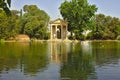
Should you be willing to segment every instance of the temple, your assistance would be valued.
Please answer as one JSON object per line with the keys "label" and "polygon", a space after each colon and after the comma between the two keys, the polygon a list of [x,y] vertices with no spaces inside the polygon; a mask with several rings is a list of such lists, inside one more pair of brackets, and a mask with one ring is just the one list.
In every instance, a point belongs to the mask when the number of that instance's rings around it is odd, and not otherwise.
{"label": "temple", "polygon": [[51,35],[50,33],[50,39],[53,40],[61,39],[62,40],[67,40],[68,38],[67,39],[67,34],[68,30],[67,29],[68,23],[65,21],[59,18],[55,20],[50,22],[50,31]]}

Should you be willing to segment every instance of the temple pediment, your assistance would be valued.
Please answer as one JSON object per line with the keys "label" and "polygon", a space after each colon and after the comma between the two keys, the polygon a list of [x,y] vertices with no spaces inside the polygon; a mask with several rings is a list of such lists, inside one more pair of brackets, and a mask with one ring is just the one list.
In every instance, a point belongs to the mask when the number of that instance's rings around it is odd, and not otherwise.
{"label": "temple pediment", "polygon": [[58,20],[53,23],[62,23],[60,22],[62,21]]}
{"label": "temple pediment", "polygon": [[59,24],[66,25],[67,23],[67,22],[59,18],[58,19],[51,21],[50,20],[50,24]]}

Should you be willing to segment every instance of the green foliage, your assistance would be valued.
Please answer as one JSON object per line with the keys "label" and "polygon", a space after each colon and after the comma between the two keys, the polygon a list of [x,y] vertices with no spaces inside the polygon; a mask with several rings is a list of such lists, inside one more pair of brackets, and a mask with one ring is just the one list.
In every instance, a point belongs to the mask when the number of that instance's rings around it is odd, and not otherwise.
{"label": "green foliage", "polygon": [[[61,5],[59,9],[60,9],[60,12],[64,19],[68,21],[68,29],[71,33],[71,36],[69,36],[69,39],[78,39],[82,40],[91,39],[113,39],[118,39],[119,41],[120,29],[120,19],[115,17],[107,16],[106,16],[103,14],[99,14],[95,15],[95,13],[97,10],[96,5],[91,5],[86,1],[88,0],[73,0],[69,1],[65,0]],[[26,5],[23,7],[24,13],[23,15],[22,10],[19,11],[15,10],[9,11],[11,0],[0,0],[0,40],[2,39],[7,40],[5,39],[13,38],[18,34],[25,34],[29,35],[30,38],[41,39],[48,39],[50,38],[50,34],[48,31],[48,27],[49,18],[50,18],[47,13],[43,10],[41,10],[35,5]],[[82,35],[83,32],[88,30],[92,31],[86,36]],[[6,13],[9,14],[11,14],[11,16],[6,15]]]}
{"label": "green foliage", "polygon": [[88,35],[86,37],[87,40],[91,40],[92,38],[92,32],[88,33]]}
{"label": "green foliage", "polygon": [[7,15],[11,15],[11,13],[9,9],[9,8],[11,5],[11,0],[0,0],[0,9],[3,9]]}
{"label": "green foliage", "polygon": [[25,5],[24,8],[25,13],[23,14],[22,15],[22,10],[18,11],[16,10],[12,10],[11,12],[11,16],[7,16],[5,12],[2,10],[1,9],[0,16],[0,39],[5,39],[5,40],[10,38],[14,38],[17,34],[26,34],[30,36],[30,38],[44,39],[48,39],[49,38],[48,34],[49,36],[47,25],[48,27],[49,18],[48,14],[45,11],[38,9],[36,5]]}
{"label": "green foliage", "polygon": [[96,25],[93,31],[93,39],[116,39],[119,34],[120,36],[120,20],[117,18],[109,16],[105,16],[104,14],[99,14],[97,15],[96,16],[96,20],[95,18]]}
{"label": "green foliage", "polygon": [[23,7],[25,14],[23,15],[22,22],[22,28],[21,33],[24,33],[28,35],[32,38],[42,39],[46,38],[45,34],[46,36],[48,32],[46,31],[48,31],[47,26],[48,26],[49,18],[48,14],[44,11],[39,9],[38,8],[36,5],[26,5]]}
{"label": "green foliage", "polygon": [[119,40],[120,40],[120,34],[119,37],[118,35],[116,39]]}
{"label": "green foliage", "polygon": [[[65,0],[61,5],[60,8],[60,12],[64,19],[68,21],[69,25],[68,23],[68,29],[70,32],[75,34],[75,39],[79,39],[83,40],[90,39],[116,39],[119,34],[120,36],[120,20],[117,18],[109,16],[106,16],[103,14],[94,15],[97,10],[96,6],[94,5],[89,5],[87,1],[88,0],[73,0],[69,1]],[[92,32],[86,36],[82,35],[83,32],[87,30],[92,30]],[[72,39],[73,34],[72,36],[71,34],[70,39]]]}
{"label": "green foliage", "polygon": [[70,36],[72,35],[68,36],[68,39],[73,40],[75,40],[75,36]]}
{"label": "green foliage", "polygon": [[[17,14],[13,14],[12,12],[15,12],[15,10],[10,12],[12,13],[12,15],[8,17],[3,10],[2,12],[1,10],[0,17],[0,24],[1,22],[0,27],[0,39],[9,39],[11,37],[15,37],[16,33],[17,35],[19,31],[19,27],[21,26],[19,26],[20,24]],[[16,12],[17,12],[18,11],[16,11]]]}
{"label": "green foliage", "polygon": [[6,41],[4,39],[0,39],[0,43],[4,43]]}
{"label": "green foliage", "polygon": [[94,15],[97,10],[96,6],[94,5],[89,5],[87,1],[88,0],[73,0],[69,1],[65,0],[61,5],[59,9],[60,9],[60,12],[64,19],[68,21],[69,25],[68,23],[68,30],[71,32],[76,32],[77,29],[77,33],[75,34],[77,39],[79,39],[81,34],[84,30],[91,29],[92,25],[93,27],[93,23],[92,19]]}

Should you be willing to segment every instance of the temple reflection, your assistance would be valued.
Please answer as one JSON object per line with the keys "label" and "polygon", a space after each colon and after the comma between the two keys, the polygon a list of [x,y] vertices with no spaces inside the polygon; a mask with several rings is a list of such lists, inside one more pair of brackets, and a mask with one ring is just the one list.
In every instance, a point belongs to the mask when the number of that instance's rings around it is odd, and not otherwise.
{"label": "temple reflection", "polygon": [[55,62],[59,64],[63,61],[67,61],[67,56],[68,58],[67,54],[69,50],[69,44],[68,43],[54,42],[55,43],[51,43],[50,46],[50,58],[51,62]]}

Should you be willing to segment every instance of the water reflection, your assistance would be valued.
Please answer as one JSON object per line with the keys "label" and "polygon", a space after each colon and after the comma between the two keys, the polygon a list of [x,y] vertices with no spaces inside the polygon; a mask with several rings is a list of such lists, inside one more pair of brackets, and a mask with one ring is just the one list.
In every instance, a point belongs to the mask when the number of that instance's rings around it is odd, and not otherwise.
{"label": "water reflection", "polygon": [[91,45],[90,46],[89,42],[75,43],[62,43],[56,42],[58,43],[54,42],[56,43],[51,43],[50,46],[51,46],[50,49],[51,53],[50,51],[50,61],[55,63],[60,64],[60,69],[59,67],[60,71],[59,69],[60,73],[60,79],[65,80],[85,80],[93,78],[96,79],[95,70],[93,62],[92,54]]}
{"label": "water reflection", "polygon": [[48,62],[47,51],[47,44],[41,44],[31,43],[33,44],[29,43],[7,43],[4,45],[0,45],[0,71],[1,73],[5,71],[5,72],[9,73],[12,70],[16,70],[16,69],[18,70],[19,68],[20,72],[21,72],[27,75],[27,74],[32,75],[33,75],[42,70],[45,68]]}
{"label": "water reflection", "polygon": [[99,66],[103,66],[109,64],[115,64],[119,62],[120,56],[120,43],[118,42],[109,42],[105,41],[107,42],[94,42],[92,43],[93,49],[92,47],[93,51],[93,54],[95,58],[96,64]]}
{"label": "water reflection", "polygon": [[56,42],[54,43],[50,43],[51,47],[50,45],[50,51],[51,49],[50,54],[50,58],[51,62],[55,62],[54,61],[59,64],[64,61],[68,61],[67,60],[68,55],[67,55],[69,51],[69,44],[67,43],[62,43]]}
{"label": "water reflection", "polygon": [[119,77],[120,71],[120,42],[116,41],[98,41],[96,42],[92,42],[93,49],[93,53],[95,64],[97,74],[98,80],[120,80],[120,75]]}
{"label": "water reflection", "polygon": [[90,41],[81,41],[81,47],[82,45],[81,49],[82,47],[82,53],[87,54],[91,54],[92,56],[92,46]]}
{"label": "water reflection", "polygon": [[64,43],[60,42],[44,43],[10,43],[0,44],[0,80],[119,80],[120,78],[119,76],[120,72],[120,42],[104,41],[97,41],[93,42],[87,41],[83,41],[79,43]]}
{"label": "water reflection", "polygon": [[[85,49],[89,47],[85,45],[87,44],[73,43],[75,44],[72,44],[71,45],[70,50],[71,50],[68,54],[67,62],[63,62],[63,65],[61,67],[61,76],[64,80],[64,78],[67,79],[65,78],[72,80],[86,80],[91,78],[91,77],[95,79],[96,79],[96,77],[94,73],[95,68],[94,67],[93,61],[92,54],[89,54],[90,51],[87,49]],[[74,45],[74,49],[73,46],[73,45]]]}

